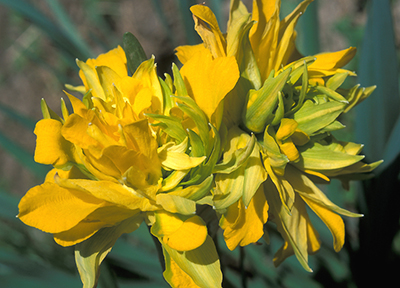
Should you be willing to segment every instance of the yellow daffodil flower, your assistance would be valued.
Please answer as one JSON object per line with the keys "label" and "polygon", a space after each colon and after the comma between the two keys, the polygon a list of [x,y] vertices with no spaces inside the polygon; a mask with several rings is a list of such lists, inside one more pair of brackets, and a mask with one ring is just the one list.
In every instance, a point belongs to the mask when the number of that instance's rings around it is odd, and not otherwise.
{"label": "yellow daffodil flower", "polygon": [[361,216],[340,208],[333,204],[313,183],[329,183],[331,178],[339,178],[345,187],[355,174],[371,172],[380,162],[368,164],[362,162],[363,156],[358,155],[363,145],[335,140],[331,132],[345,127],[337,119],[339,115],[348,111],[371,94],[375,87],[346,89],[340,88],[346,78],[356,74],[343,68],[353,57],[356,51],[353,47],[333,53],[324,53],[306,57],[301,56],[295,46],[296,33],[295,27],[299,18],[313,0],[306,0],[300,3],[291,14],[280,20],[280,0],[253,0],[253,12],[249,13],[245,5],[239,0],[231,0],[227,34],[221,32],[215,16],[206,5],[191,6],[196,30],[204,42],[195,46],[181,46],[176,49],[179,60],[184,64],[211,56],[215,60],[233,57],[238,63],[240,77],[234,89],[220,102],[218,97],[206,99],[211,103],[218,102],[224,104],[222,120],[225,129],[219,130],[224,143],[222,158],[213,171],[215,175],[215,186],[213,190],[213,204],[220,217],[220,226],[224,231],[224,238],[229,249],[256,242],[264,235],[264,224],[271,218],[286,242],[276,255],[274,261],[277,265],[293,253],[306,270],[311,271],[308,265],[308,253],[315,253],[320,247],[318,235],[307,215],[306,204],[323,220],[333,235],[335,251],[339,251],[344,244],[344,225],[340,215],[355,217]]}
{"label": "yellow daffodil flower", "polygon": [[[191,72],[196,64],[189,61],[181,72],[174,66],[174,83],[168,74],[165,81],[158,78],[153,58],[143,62],[132,75],[128,77],[127,62],[124,50],[120,47],[85,62],[77,60],[83,85],[69,89],[85,93],[82,101],[66,92],[74,110],[71,115],[62,100],[62,118],[57,115],[42,101],[43,119],[36,124],[37,145],[35,152],[35,160],[40,163],[53,165],[54,169],[49,172],[44,183],[29,190],[19,203],[19,219],[26,224],[52,234],[56,242],[63,246],[75,245],[76,262],[85,287],[95,287],[100,264],[121,234],[135,231],[144,220],[151,228],[151,233],[158,238],[163,248],[166,269],[164,273],[165,279],[174,287],[221,287],[222,277],[217,253],[213,242],[208,234],[205,222],[196,213],[196,205],[207,203],[213,183],[212,170],[220,156],[220,137],[214,125],[209,124],[224,97],[234,86],[239,76],[235,59],[213,59],[210,55],[204,63],[204,70],[199,72],[200,78],[193,78]],[[203,99],[212,93],[217,97],[210,102]],[[222,83],[217,82],[218,75],[226,75]]]}

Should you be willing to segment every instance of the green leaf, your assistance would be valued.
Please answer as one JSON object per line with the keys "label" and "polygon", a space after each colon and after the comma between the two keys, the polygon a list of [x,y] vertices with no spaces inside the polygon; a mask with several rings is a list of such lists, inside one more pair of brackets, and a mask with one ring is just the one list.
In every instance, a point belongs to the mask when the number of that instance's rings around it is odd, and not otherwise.
{"label": "green leaf", "polygon": [[126,53],[128,68],[133,75],[142,62],[146,61],[147,59],[146,55],[140,43],[136,37],[131,33],[130,32],[126,32],[123,37],[123,45],[125,53]]}
{"label": "green leaf", "polygon": [[373,0],[370,4],[367,24],[362,45],[359,67],[359,81],[362,86],[366,86],[377,85],[374,95],[359,105],[356,109],[356,118],[355,122],[357,142],[365,144],[364,151],[370,161],[375,161],[383,158],[385,151],[385,147],[396,124],[397,119],[400,112],[400,104],[398,74],[398,65],[395,39],[394,34],[391,5],[389,0]]}

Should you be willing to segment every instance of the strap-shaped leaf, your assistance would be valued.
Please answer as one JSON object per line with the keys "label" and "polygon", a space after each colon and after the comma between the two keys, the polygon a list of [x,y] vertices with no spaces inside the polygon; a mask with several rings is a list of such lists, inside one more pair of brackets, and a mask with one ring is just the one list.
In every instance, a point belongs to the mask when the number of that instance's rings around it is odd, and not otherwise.
{"label": "strap-shaped leaf", "polygon": [[130,71],[133,74],[143,61],[147,60],[146,54],[145,53],[140,43],[136,37],[131,33],[130,32],[126,32],[123,37],[123,44],[124,50],[126,54],[127,59],[127,63]]}

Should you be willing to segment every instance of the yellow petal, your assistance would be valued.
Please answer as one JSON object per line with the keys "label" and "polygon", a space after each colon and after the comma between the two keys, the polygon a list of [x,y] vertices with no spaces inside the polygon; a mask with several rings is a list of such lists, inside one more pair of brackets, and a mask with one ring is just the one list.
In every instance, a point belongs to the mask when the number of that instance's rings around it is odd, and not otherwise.
{"label": "yellow petal", "polygon": [[210,8],[204,5],[193,5],[190,9],[193,14],[193,16],[195,23],[195,28],[198,33],[202,39],[205,45],[211,52],[214,58],[226,56],[226,44],[225,39],[222,34],[219,28],[217,20]]}
{"label": "yellow petal", "polygon": [[215,246],[211,237],[207,235],[206,240],[201,246],[194,250],[181,252],[173,249],[166,245],[162,246],[168,254],[183,271],[200,287],[215,288],[220,288],[222,284],[222,274],[220,268],[220,264]]}
{"label": "yellow petal", "polygon": [[264,235],[263,227],[268,218],[268,209],[269,207],[264,195],[263,185],[261,185],[252,199],[248,207],[246,208],[241,200],[229,207],[226,214],[221,218],[220,223],[222,229],[224,229],[224,238],[227,245],[230,250],[234,250],[238,245],[243,246],[256,242]]}
{"label": "yellow petal", "polygon": [[220,57],[213,60],[211,54],[208,50],[204,50],[198,53],[197,53],[184,65],[180,71],[185,82],[188,93],[196,102],[201,109],[207,115],[209,120],[211,119],[219,104],[223,100],[227,93],[233,89],[239,77],[239,72],[235,57]]}
{"label": "yellow petal", "polygon": [[193,288],[200,288],[200,286],[196,285],[192,278],[182,270],[170,256],[166,250],[164,249],[163,251],[165,263],[165,270],[163,273],[163,275],[165,279],[171,286],[172,287]]}
{"label": "yellow petal", "polygon": [[31,188],[21,200],[19,204],[19,213],[18,218],[27,225],[32,226],[49,233],[59,233],[71,229],[84,219],[91,213],[97,209],[105,205],[105,202],[90,195],[74,190],[65,189],[53,183],[48,182],[41,185]]}
{"label": "yellow petal", "polygon": [[296,147],[290,138],[283,143],[279,145],[282,153],[286,155],[290,161],[295,162],[299,159],[299,153]]}
{"label": "yellow petal", "polygon": [[[62,246],[71,246],[79,243],[89,238],[95,233],[102,228],[117,225],[117,223],[121,222],[136,215],[139,215],[137,211],[128,210],[118,206],[106,206],[98,209],[89,215],[82,221],[77,225],[71,229],[63,232],[54,234],[54,238],[57,243]],[[137,216],[138,221],[141,222],[141,218]]]}
{"label": "yellow petal", "polygon": [[203,220],[198,216],[194,216],[184,221],[183,225],[174,233],[167,235],[163,237],[163,242],[173,249],[180,251],[188,251],[193,250],[201,246],[205,242],[207,235],[207,229],[205,224]]}
{"label": "yellow petal", "polygon": [[185,153],[181,153],[173,152],[167,150],[163,150],[159,152],[159,156],[161,163],[165,168],[175,170],[185,170],[190,169],[196,167],[202,163],[206,158],[206,156],[200,157],[191,157]]}
{"label": "yellow petal", "polygon": [[329,53],[324,53],[315,55],[316,61],[309,66],[308,69],[309,77],[323,77],[335,74],[337,72],[341,73],[343,69],[339,69],[345,65],[355,56],[356,52],[356,48],[350,46],[350,48],[335,52]]}
{"label": "yellow petal", "polygon": [[281,141],[285,140],[292,135],[295,131],[298,125],[298,124],[294,119],[282,118],[280,126],[276,134],[276,138]]}
{"label": "yellow petal", "polygon": [[95,146],[99,143],[96,140],[89,136],[87,132],[89,126],[93,124],[88,120],[83,118],[77,114],[71,114],[68,118],[61,130],[62,136],[67,140],[77,145],[82,148],[87,148],[90,146]]}
{"label": "yellow petal", "polygon": [[162,206],[166,211],[173,213],[178,213],[183,215],[187,215],[194,214],[196,210],[196,203],[192,200],[175,195],[170,195],[166,193],[161,193],[156,196],[156,202],[157,204]]}
{"label": "yellow petal", "polygon": [[344,223],[341,217],[335,213],[328,209],[310,200],[305,197],[302,197],[303,199],[308,205],[327,226],[331,232],[334,241],[333,245],[336,252],[340,251],[344,244],[345,236],[345,228]]}
{"label": "yellow petal", "polygon": [[126,76],[127,74],[127,62],[125,53],[123,49],[119,46],[116,47],[118,48],[115,48],[107,52],[108,53],[101,54],[95,59],[88,59],[87,63],[91,68],[95,68],[97,66],[106,66],[110,68],[115,72],[121,77]]}
{"label": "yellow petal", "polygon": [[197,53],[206,49],[207,49],[202,42],[201,44],[195,45],[190,45],[180,46],[175,49],[177,51],[176,54],[179,60],[183,65]]}
{"label": "yellow petal", "polygon": [[85,117],[87,109],[88,109],[81,100],[80,100],[69,93],[65,91],[64,92],[68,97],[71,103],[73,110],[74,113],[77,114],[82,117]]}
{"label": "yellow petal", "polygon": [[129,209],[135,210],[140,208],[141,202],[149,195],[144,195],[133,189],[121,184],[108,181],[97,181],[82,179],[64,179],[56,177],[56,181],[60,186],[80,191],[102,200],[113,204],[120,205]]}
{"label": "yellow petal", "polygon": [[166,244],[171,248],[178,251],[187,251],[195,249],[202,245],[206,239],[207,235],[207,229],[203,220],[198,216],[186,217],[188,216],[180,216],[166,212],[158,212],[155,214],[156,220],[151,229],[151,233],[162,240],[162,242]]}
{"label": "yellow petal", "polygon": [[56,120],[50,119],[43,119],[36,123],[34,132],[37,137],[36,143],[35,154],[34,158],[36,162],[44,164],[50,164],[56,166],[60,166],[65,164],[72,159],[73,149],[74,149],[73,145],[64,138],[61,134],[62,123]]}
{"label": "yellow petal", "polygon": [[151,113],[163,114],[164,105],[163,94],[160,82],[157,74],[156,67],[154,60],[154,56],[146,61],[142,62],[135,72],[132,78],[138,79],[142,82],[143,86],[151,89],[153,97],[152,100]]}

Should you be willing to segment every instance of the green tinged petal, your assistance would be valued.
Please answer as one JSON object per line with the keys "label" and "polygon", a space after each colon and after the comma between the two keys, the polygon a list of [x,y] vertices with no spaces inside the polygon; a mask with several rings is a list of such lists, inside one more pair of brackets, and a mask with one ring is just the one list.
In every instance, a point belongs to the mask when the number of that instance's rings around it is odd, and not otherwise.
{"label": "green tinged petal", "polygon": [[[167,245],[163,245],[164,250],[174,261],[187,275],[189,275],[196,284],[201,287],[214,288],[222,287],[222,274],[220,268],[220,264],[214,243],[211,237],[207,235],[206,241],[199,247],[190,251],[180,252],[171,248]],[[164,273],[171,273],[171,271],[167,271]]]}
{"label": "green tinged petal", "polygon": [[131,233],[139,227],[143,219],[139,214],[138,216],[127,219],[116,226],[104,228],[99,231],[87,240],[75,246],[75,258],[78,269],[84,288],[89,288],[96,287],[99,275],[99,269],[101,263],[112,248],[118,238],[125,233]]}
{"label": "green tinged petal", "polygon": [[294,119],[299,124],[298,128],[307,134],[312,135],[325,127],[333,122],[344,110],[346,105],[342,103],[335,101],[328,102],[321,104],[314,103],[312,100],[307,100],[299,110],[293,115]]}
{"label": "green tinged petal", "polygon": [[243,113],[242,119],[245,126],[250,130],[256,133],[260,133],[264,131],[265,127],[273,120],[273,115],[272,113],[275,109],[277,105],[278,101],[279,92],[281,92],[289,76],[291,69],[287,69],[276,77],[267,79],[262,87],[258,90],[250,90],[247,96],[246,101],[246,107]]}

